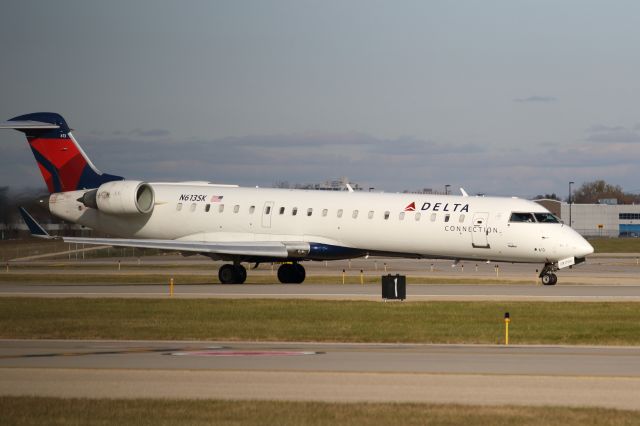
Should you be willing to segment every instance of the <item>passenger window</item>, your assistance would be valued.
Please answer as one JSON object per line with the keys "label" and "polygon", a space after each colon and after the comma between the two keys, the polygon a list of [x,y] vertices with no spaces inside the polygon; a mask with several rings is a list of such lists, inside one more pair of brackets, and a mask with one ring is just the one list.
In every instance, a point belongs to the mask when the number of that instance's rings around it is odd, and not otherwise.
{"label": "passenger window", "polygon": [[520,223],[524,222],[527,223],[531,223],[535,222],[533,215],[530,213],[519,213],[515,212],[511,214],[511,216],[509,222],[513,222]]}
{"label": "passenger window", "polygon": [[251,205],[253,206],[250,206],[249,211],[250,214],[253,214],[255,210],[255,206]]}
{"label": "passenger window", "polygon": [[238,213],[240,208],[240,206],[238,205],[234,205],[233,211],[234,213]]}
{"label": "passenger window", "polygon": [[343,213],[343,209],[339,209],[338,211],[337,209],[337,217],[340,218],[342,217]]}
{"label": "passenger window", "polygon": [[265,214],[268,215],[271,213],[271,205],[270,207],[269,205],[265,207]]}
{"label": "passenger window", "polygon": [[373,219],[374,215],[374,211],[369,211],[368,215],[368,219]]}
{"label": "passenger window", "polygon": [[312,208],[308,208],[307,211],[307,215],[308,217],[312,216],[313,210]]}
{"label": "passenger window", "polygon": [[178,211],[181,211],[182,209],[182,203],[178,203],[176,207],[177,212]]}
{"label": "passenger window", "polygon": [[296,207],[295,206],[292,210],[292,216],[296,216],[297,214],[298,208]]}
{"label": "passenger window", "polygon": [[390,212],[389,211],[385,211],[384,214],[384,219],[387,220],[388,220],[390,216]]}
{"label": "passenger window", "polygon": [[359,211],[358,210],[354,210],[352,214],[352,218],[355,219],[358,217],[358,216]]}
{"label": "passenger window", "polygon": [[450,218],[450,214],[446,214],[444,220],[444,222],[449,222]]}
{"label": "passenger window", "polygon": [[399,220],[402,220],[400,221],[404,220],[405,214],[405,212],[400,212],[399,216]]}
{"label": "passenger window", "polygon": [[421,213],[420,212],[416,212],[415,215],[415,221],[419,221],[421,217]]}
{"label": "passenger window", "polygon": [[205,212],[209,212],[210,210],[210,204],[206,204],[205,207]]}
{"label": "passenger window", "polygon": [[190,211],[193,212],[196,210],[197,205],[196,203],[192,203],[190,207]]}
{"label": "passenger window", "polygon": [[432,213],[430,218],[431,222],[435,222],[437,219],[437,215],[436,213]]}
{"label": "passenger window", "polygon": [[465,215],[463,214],[462,213],[459,217],[459,223],[463,223],[465,219]]}
{"label": "passenger window", "polygon": [[322,212],[322,216],[325,217],[326,217],[328,213],[328,209],[323,209]]}
{"label": "passenger window", "polygon": [[222,213],[224,210],[224,204],[220,204],[219,207],[219,213]]}
{"label": "passenger window", "polygon": [[280,207],[279,212],[280,215],[283,215],[285,212],[285,207]]}

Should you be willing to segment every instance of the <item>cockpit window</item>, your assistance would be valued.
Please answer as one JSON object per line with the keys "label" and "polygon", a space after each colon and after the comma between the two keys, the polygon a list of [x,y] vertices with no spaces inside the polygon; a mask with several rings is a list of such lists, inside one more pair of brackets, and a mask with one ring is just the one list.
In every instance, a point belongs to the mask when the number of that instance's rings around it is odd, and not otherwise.
{"label": "cockpit window", "polygon": [[550,213],[534,213],[535,217],[539,223],[560,223],[559,219],[557,217]]}
{"label": "cockpit window", "polygon": [[535,221],[533,214],[529,213],[521,213],[516,212],[512,213],[510,218],[510,222],[523,222],[534,223]]}

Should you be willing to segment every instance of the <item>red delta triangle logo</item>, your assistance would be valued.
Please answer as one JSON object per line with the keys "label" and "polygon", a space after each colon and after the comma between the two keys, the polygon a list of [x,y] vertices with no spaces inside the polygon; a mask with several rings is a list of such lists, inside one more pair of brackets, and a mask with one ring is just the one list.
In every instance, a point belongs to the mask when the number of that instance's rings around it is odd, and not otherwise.
{"label": "red delta triangle logo", "polygon": [[405,207],[404,211],[415,211],[416,209],[415,202],[411,202],[410,204]]}

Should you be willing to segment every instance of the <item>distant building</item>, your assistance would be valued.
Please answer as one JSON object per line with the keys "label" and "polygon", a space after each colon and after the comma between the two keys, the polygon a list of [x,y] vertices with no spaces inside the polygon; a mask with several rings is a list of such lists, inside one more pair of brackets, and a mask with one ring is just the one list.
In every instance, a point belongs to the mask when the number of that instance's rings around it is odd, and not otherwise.
{"label": "distant building", "polygon": [[623,237],[640,237],[640,205],[630,204],[618,204],[609,199],[599,204],[569,204],[561,201],[544,199],[535,201],[542,205],[558,217],[564,222],[568,224],[571,216],[571,227],[584,236]]}
{"label": "distant building", "polygon": [[365,189],[358,184],[350,182],[347,177],[341,177],[341,178],[325,181],[321,183],[317,183],[301,184],[299,183],[291,185],[285,181],[276,183],[274,186],[278,188],[290,188],[312,190],[342,191],[347,190],[347,183],[351,186],[354,191],[362,191]]}

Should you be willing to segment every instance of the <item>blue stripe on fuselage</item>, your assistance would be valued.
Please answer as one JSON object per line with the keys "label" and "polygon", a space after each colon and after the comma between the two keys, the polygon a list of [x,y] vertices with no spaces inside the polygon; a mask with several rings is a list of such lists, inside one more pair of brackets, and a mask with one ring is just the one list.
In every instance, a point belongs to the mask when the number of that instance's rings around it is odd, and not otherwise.
{"label": "blue stripe on fuselage", "polygon": [[307,258],[310,260],[337,260],[353,258],[365,256],[367,253],[365,250],[318,243],[310,243],[310,250]]}

